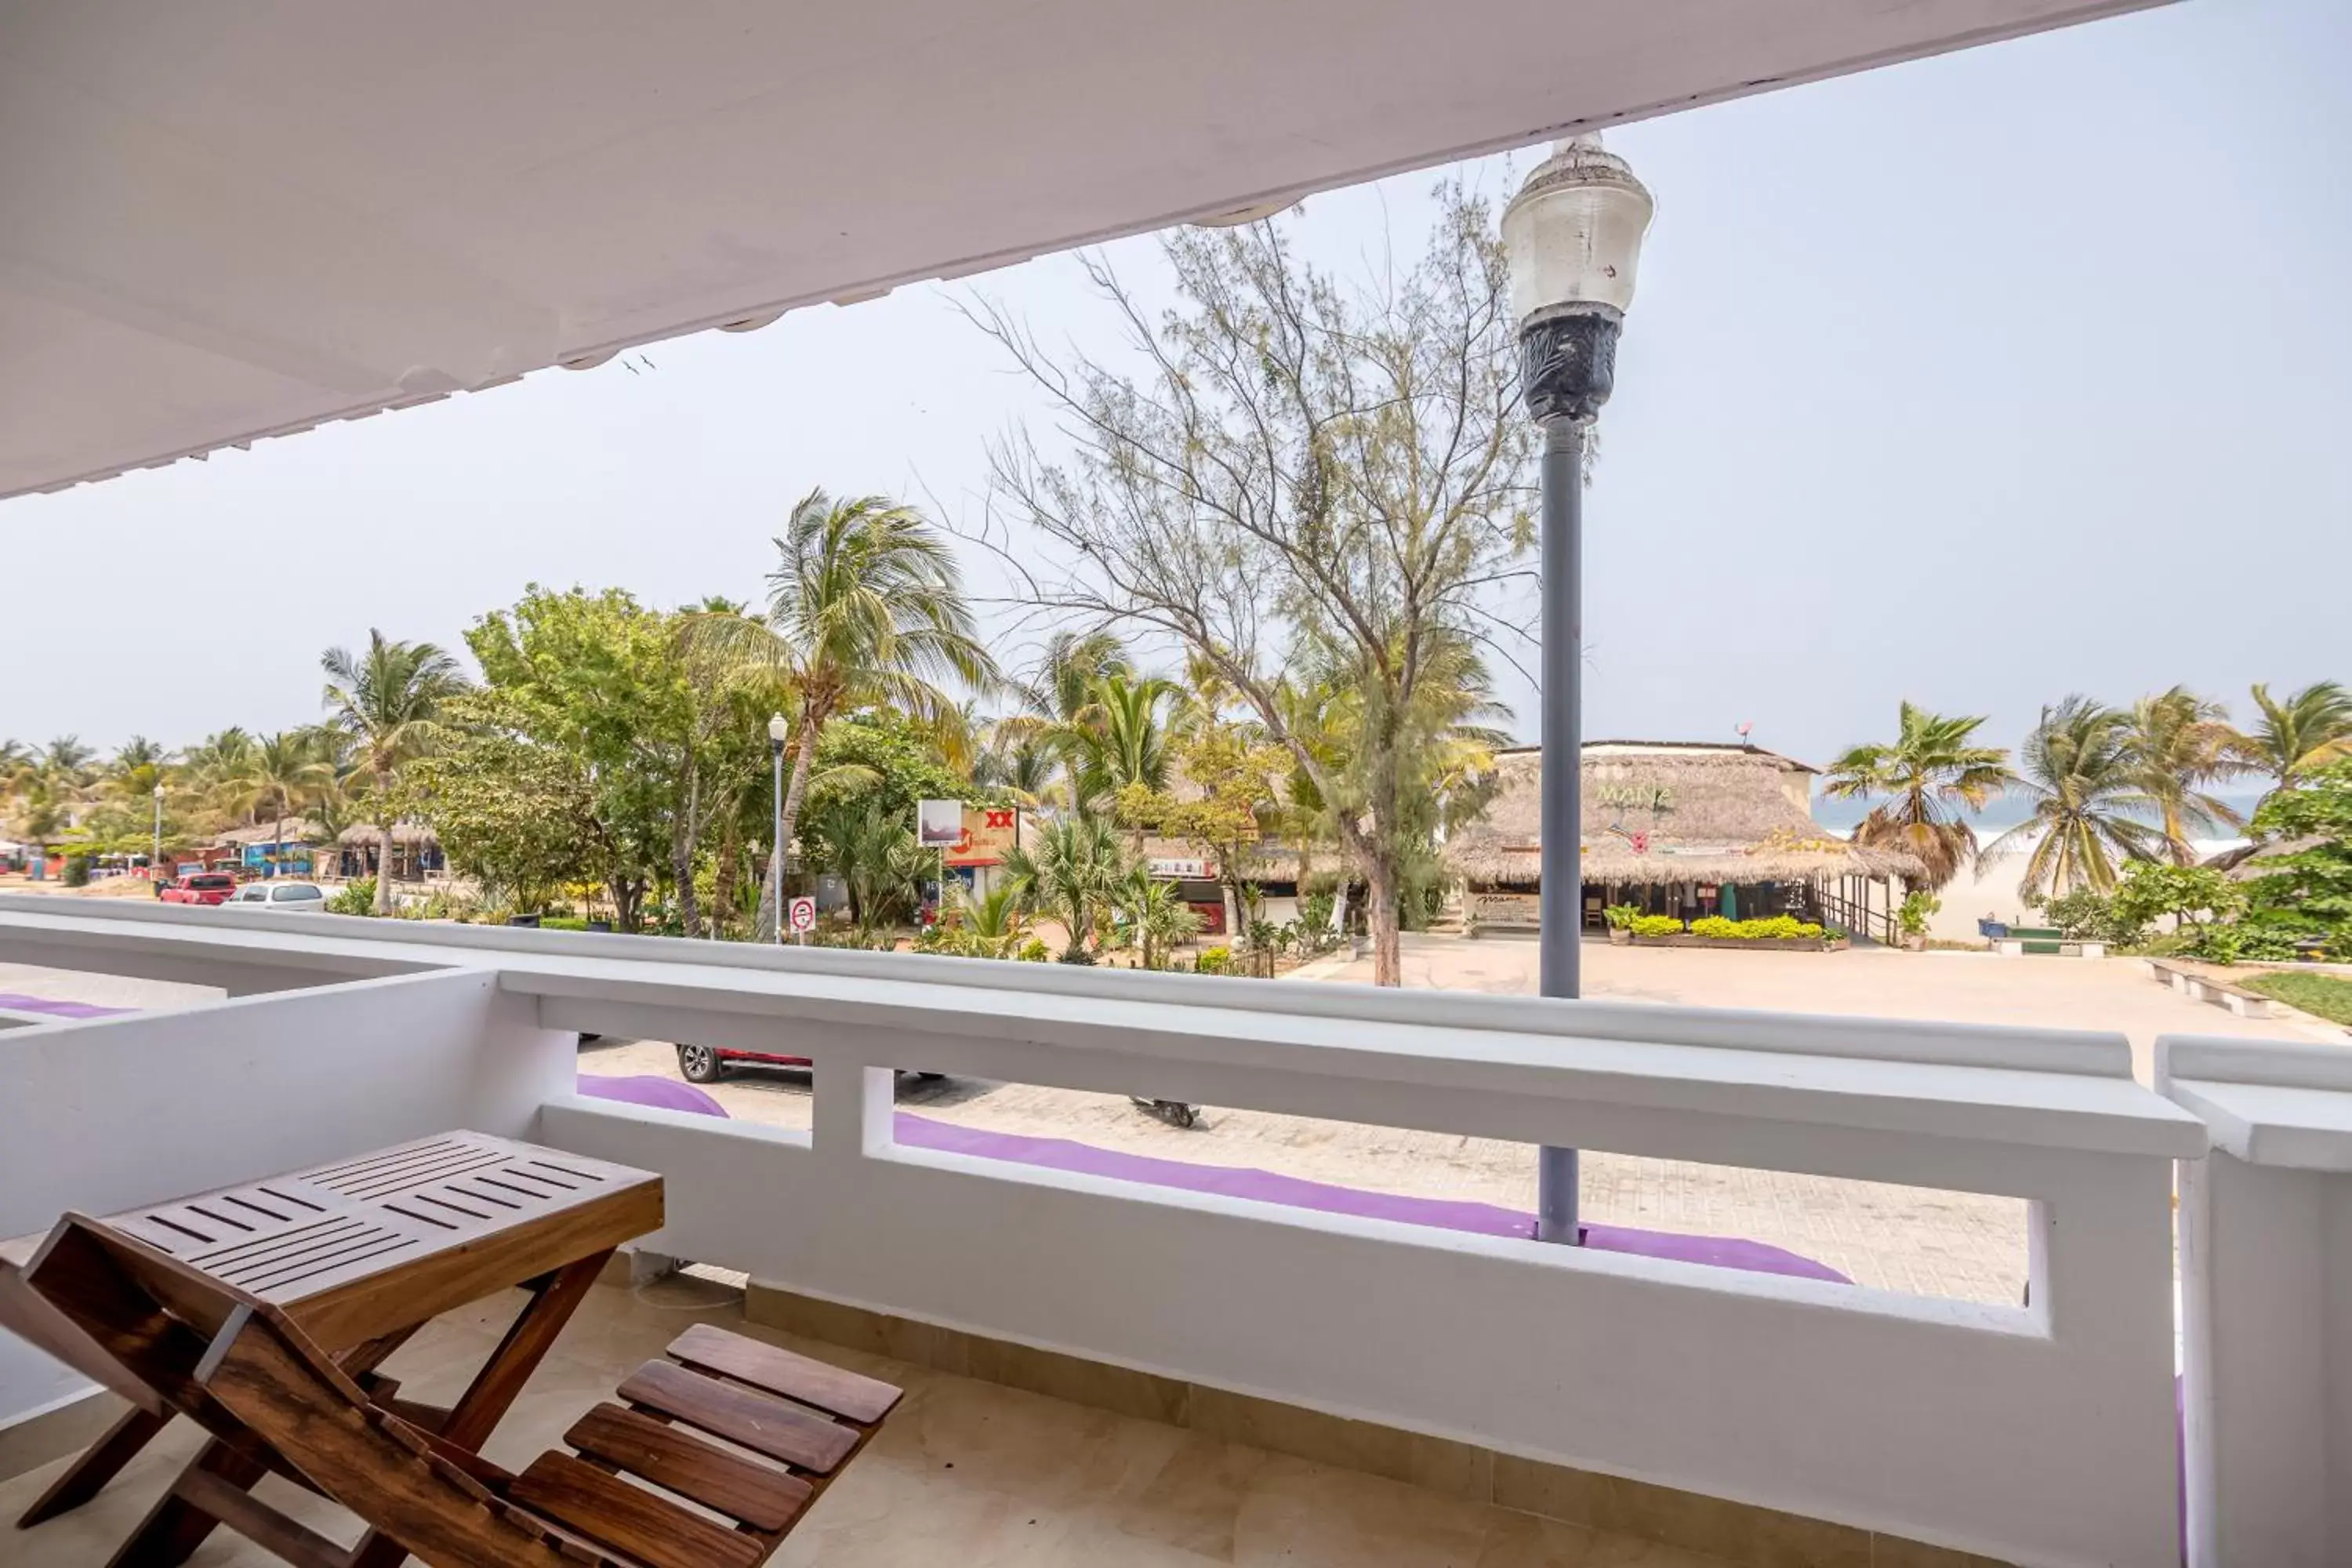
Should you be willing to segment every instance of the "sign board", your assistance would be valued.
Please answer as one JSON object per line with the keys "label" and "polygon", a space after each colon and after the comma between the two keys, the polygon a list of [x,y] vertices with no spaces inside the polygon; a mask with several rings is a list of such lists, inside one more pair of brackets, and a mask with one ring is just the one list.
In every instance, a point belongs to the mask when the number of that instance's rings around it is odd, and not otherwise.
{"label": "sign board", "polygon": [[1005,855],[1018,844],[1020,811],[1013,807],[965,805],[961,809],[961,837],[946,850],[946,863],[950,868],[1000,865]]}
{"label": "sign board", "polygon": [[1655,813],[1670,813],[1675,808],[1675,792],[1670,785],[1637,783],[1601,784],[1593,790],[1593,798],[1601,805],[1622,810],[1644,810]]}
{"label": "sign board", "polygon": [[945,848],[954,846],[962,837],[964,804],[957,800],[921,799],[917,804],[917,833],[919,844],[924,847]]}
{"label": "sign board", "polygon": [[1213,879],[1217,874],[1214,860],[1197,858],[1152,858],[1149,863],[1150,873],[1153,878],[1181,879]]}
{"label": "sign board", "polygon": [[1514,929],[1537,930],[1540,927],[1540,893],[1496,890],[1473,892],[1468,895],[1469,914],[1479,925]]}
{"label": "sign board", "polygon": [[787,928],[795,932],[805,932],[813,929],[816,921],[816,901],[814,898],[803,896],[791,899],[787,904]]}

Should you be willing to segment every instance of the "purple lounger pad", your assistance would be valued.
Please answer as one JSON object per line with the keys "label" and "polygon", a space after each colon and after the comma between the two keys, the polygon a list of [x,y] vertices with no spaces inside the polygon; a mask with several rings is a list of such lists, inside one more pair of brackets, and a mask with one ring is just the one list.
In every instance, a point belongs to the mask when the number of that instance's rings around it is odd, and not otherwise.
{"label": "purple lounger pad", "polygon": [[636,1105],[728,1119],[729,1113],[719,1102],[698,1088],[677,1080],[650,1075],[623,1076],[593,1075],[583,1072],[577,1075],[577,1091],[583,1095]]}
{"label": "purple lounger pad", "polygon": [[38,1014],[64,1019],[83,1019],[113,1016],[135,1010],[66,1001],[58,1001],[20,994],[0,993],[0,1010]]}
{"label": "purple lounger pad", "polygon": [[[901,1111],[895,1118],[896,1141],[904,1145],[1322,1211],[1511,1238],[1532,1239],[1534,1215],[1477,1202],[1401,1196],[1325,1184],[1255,1169],[1207,1165],[1106,1150],[1067,1140],[1015,1135],[970,1129]],[[1688,1236],[1596,1225],[1586,1226],[1586,1243],[1596,1249],[1771,1274],[1851,1284],[1845,1275],[1780,1247],[1742,1239]]]}

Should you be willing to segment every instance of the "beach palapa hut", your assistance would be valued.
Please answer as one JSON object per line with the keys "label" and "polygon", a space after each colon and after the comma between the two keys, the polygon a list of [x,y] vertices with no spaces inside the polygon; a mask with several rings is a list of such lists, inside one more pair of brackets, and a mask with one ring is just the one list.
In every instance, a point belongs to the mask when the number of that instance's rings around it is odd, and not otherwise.
{"label": "beach palapa hut", "polygon": [[[1922,870],[1908,854],[1858,847],[1816,824],[1810,808],[1815,768],[1750,744],[1610,740],[1586,742],[1582,750],[1582,924],[1602,930],[1604,908],[1621,904],[1687,921],[1716,914],[1741,920],[1789,913],[1890,942],[1902,879]],[[1451,834],[1443,850],[1450,869],[1467,886],[1466,912],[1481,929],[1536,931],[1539,922],[1541,748],[1522,746],[1496,752],[1497,789],[1481,819]]]}
{"label": "beach palapa hut", "polygon": [[[392,879],[395,881],[419,881],[446,868],[446,860],[437,836],[429,825],[410,819],[392,824]],[[378,875],[383,829],[374,823],[355,823],[344,828],[336,840],[337,875],[346,879]]]}

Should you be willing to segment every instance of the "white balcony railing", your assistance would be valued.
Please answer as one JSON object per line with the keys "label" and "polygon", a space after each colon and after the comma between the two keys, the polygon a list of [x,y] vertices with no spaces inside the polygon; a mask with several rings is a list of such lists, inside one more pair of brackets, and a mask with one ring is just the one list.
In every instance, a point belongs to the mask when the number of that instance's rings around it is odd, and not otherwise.
{"label": "white balcony railing", "polygon": [[2352,1562],[2352,1053],[2340,1047],[2175,1036],[2157,1042],[2158,1087],[2209,1122],[2214,1145],[2209,1158],[2184,1168],[2180,1186],[2187,1462],[2187,1557],[2193,1568],[2259,1563],[2267,1568],[2318,1568]]}
{"label": "white balcony railing", "polygon": [[[461,1124],[663,1170],[671,1220],[651,1249],[740,1269],[798,1292],[1494,1448],[2038,1564],[2177,1563],[2171,1198],[2174,1160],[2201,1156],[2207,1134],[2195,1115],[2134,1083],[2123,1037],[1241,981],[635,939],[0,899],[0,960],[211,983],[242,998],[177,1012],[27,1026],[0,1036],[0,1236],[41,1227],[65,1206],[100,1211]],[[915,1068],[1473,1135],[2028,1199],[2031,1305],[1989,1306],[1400,1225],[899,1146],[892,1137],[892,1068]],[[814,1060],[813,1129],[802,1133],[582,1099],[573,1092],[575,1030],[782,1051]],[[22,1347],[0,1347],[0,1419],[68,1391]]]}

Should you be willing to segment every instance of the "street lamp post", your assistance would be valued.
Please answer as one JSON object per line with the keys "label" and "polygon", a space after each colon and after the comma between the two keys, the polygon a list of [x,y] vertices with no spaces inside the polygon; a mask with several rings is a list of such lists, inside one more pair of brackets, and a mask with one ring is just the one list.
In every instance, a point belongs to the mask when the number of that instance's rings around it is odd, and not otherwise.
{"label": "street lamp post", "polygon": [[788,729],[784,716],[779,711],[772,716],[767,727],[771,742],[773,782],[772,853],[774,862],[769,880],[773,890],[771,912],[777,944],[785,943],[784,897],[783,793],[784,789],[783,762]]}
{"label": "street lamp post", "polygon": [[153,837],[150,867],[151,884],[161,879],[161,837],[165,789],[159,782],[153,788]]}
{"label": "street lamp post", "polygon": [[[1502,236],[1510,264],[1514,315],[1519,322],[1523,401],[1546,435],[1541,465],[1541,676],[1540,994],[1572,998],[1580,994],[1580,947],[1582,921],[1580,787],[1581,507],[1586,430],[1612,390],[1615,351],[1625,311],[1632,300],[1640,247],[1654,212],[1653,199],[1622,159],[1603,150],[1596,134],[1563,141],[1531,174],[1503,215]],[[1539,1151],[1538,1238],[1573,1245],[1580,1242],[1577,1151],[1546,1146]]]}

